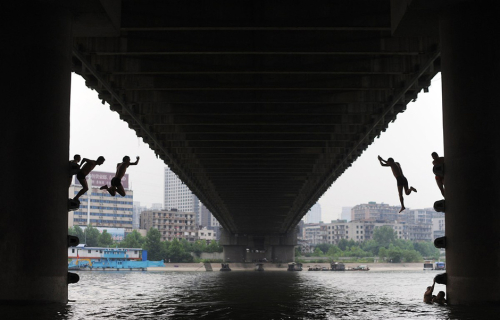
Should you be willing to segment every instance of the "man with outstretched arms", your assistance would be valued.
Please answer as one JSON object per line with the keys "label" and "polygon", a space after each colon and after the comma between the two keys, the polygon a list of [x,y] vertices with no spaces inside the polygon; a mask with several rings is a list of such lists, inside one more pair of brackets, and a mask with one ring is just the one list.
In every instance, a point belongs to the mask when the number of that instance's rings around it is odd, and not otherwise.
{"label": "man with outstretched arms", "polygon": [[408,181],[403,174],[402,169],[399,163],[395,162],[393,158],[388,158],[388,161],[384,160],[378,155],[378,159],[381,165],[391,167],[393,173],[397,181],[398,192],[401,204],[401,210],[398,212],[401,212],[406,209],[404,205],[404,201],[402,193],[403,187],[407,196],[412,192],[418,192],[414,187],[408,187]]}
{"label": "man with outstretched arms", "polygon": [[136,162],[132,163],[130,162],[130,158],[129,156],[125,156],[122,163],[118,163],[117,165],[117,169],[115,177],[111,180],[111,188],[106,185],[101,187],[100,189],[102,190],[106,190],[113,196],[115,196],[117,192],[122,196],[126,196],[125,190],[124,189],[121,183],[121,180],[125,174],[127,169],[130,165],[137,165],[139,161],[140,157],[138,155],[136,158]]}

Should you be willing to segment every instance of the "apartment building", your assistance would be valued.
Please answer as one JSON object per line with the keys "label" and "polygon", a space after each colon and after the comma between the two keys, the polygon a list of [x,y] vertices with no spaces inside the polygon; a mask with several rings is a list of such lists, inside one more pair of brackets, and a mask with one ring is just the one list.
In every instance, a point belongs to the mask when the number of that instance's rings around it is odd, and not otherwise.
{"label": "apartment building", "polygon": [[354,206],[351,210],[351,220],[361,220],[368,219],[379,220],[392,221],[397,220],[401,220],[401,215],[399,212],[401,206],[389,206],[389,204],[379,203],[373,202],[369,202],[365,204],[361,204]]}
{"label": "apartment building", "polygon": [[333,220],[329,223],[321,224],[320,229],[321,243],[337,244],[341,239],[352,240],[359,242],[367,241],[372,239],[375,230],[383,226],[390,226],[396,233],[396,237],[399,239],[409,239],[408,225],[404,221],[390,221],[362,220],[355,220],[348,222],[345,220]]}
{"label": "apartment building", "polygon": [[180,239],[185,239],[188,241],[193,242],[198,239],[198,228],[196,222],[196,214],[193,212],[182,212],[175,209],[169,210],[146,210],[141,213],[140,224],[141,229],[149,230],[154,227],[160,231],[162,241],[166,240],[170,241],[175,238]]}

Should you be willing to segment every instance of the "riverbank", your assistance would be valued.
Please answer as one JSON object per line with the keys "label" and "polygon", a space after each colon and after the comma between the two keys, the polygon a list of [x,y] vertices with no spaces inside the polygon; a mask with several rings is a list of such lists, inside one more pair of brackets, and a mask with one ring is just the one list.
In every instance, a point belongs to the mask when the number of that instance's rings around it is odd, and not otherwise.
{"label": "riverbank", "polygon": [[[346,263],[346,268],[352,268],[360,265],[367,265],[370,269],[370,271],[418,271],[423,270],[423,263],[364,263],[366,264],[358,263]],[[175,271],[205,271],[205,267],[203,263],[165,263],[165,267],[152,267],[148,268],[148,271],[158,272]],[[254,271],[255,263],[229,263],[229,267],[234,271]],[[263,263],[264,270],[269,271],[287,271],[287,264]],[[330,263],[306,263],[302,265],[305,272],[309,266],[317,266],[330,268]],[[213,271],[219,271],[221,266],[220,263],[211,263]]]}

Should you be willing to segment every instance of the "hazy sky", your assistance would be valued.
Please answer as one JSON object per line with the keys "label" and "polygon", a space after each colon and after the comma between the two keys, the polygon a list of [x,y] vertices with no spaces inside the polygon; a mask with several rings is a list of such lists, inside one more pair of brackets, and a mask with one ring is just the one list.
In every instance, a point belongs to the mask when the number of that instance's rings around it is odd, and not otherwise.
{"label": "hazy sky", "polygon": [[[405,207],[414,209],[432,207],[433,202],[442,198],[432,173],[432,163],[431,152],[436,151],[439,155],[443,155],[442,110],[441,105],[441,77],[439,73],[433,80],[429,93],[420,93],[416,102],[409,103],[406,111],[398,116],[397,120],[389,125],[388,129],[376,140],[330,188],[319,201],[322,208],[322,220],[326,222],[340,217],[341,208],[371,201],[382,202],[392,205],[399,205],[396,182],[389,167],[381,167],[377,159],[378,154],[385,159],[392,157],[399,162],[410,185],[417,189],[418,193],[405,197]],[[135,156],[141,156],[139,165],[128,168],[131,186],[134,191],[134,201],[140,201],[142,205],[149,206],[153,203],[163,203],[164,163],[154,155],[147,144],[135,136],[135,131],[129,129],[127,124],[119,118],[118,113],[112,112],[107,104],[103,105],[97,96],[97,92],[86,88],[84,80],[80,76],[72,74],[71,109],[70,155],[77,153],[87,158],[94,159],[103,154],[107,162],[94,170],[113,172],[124,155],[129,155],[134,162]]]}

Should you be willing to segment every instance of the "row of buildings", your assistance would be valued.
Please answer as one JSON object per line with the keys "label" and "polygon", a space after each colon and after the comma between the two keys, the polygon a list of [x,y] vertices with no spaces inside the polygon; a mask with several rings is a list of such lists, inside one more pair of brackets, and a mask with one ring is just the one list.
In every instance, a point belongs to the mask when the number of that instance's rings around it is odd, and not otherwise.
{"label": "row of buildings", "polygon": [[[105,190],[99,190],[101,186],[109,184],[115,173],[93,171],[87,177],[89,191],[80,198],[80,206],[78,210],[69,212],[68,226],[79,226],[83,228],[90,224],[101,231],[105,229],[112,234],[114,239],[118,241],[122,240],[126,234],[136,230],[145,235],[150,228],[155,228],[159,230],[162,236],[162,240],[185,239],[192,241],[203,239],[210,241],[219,238],[220,234],[219,230],[220,225],[210,212],[178,177],[169,169],[165,167],[165,186],[164,205],[155,202],[151,207],[141,206],[139,202],[133,201],[133,191],[129,187],[129,177],[127,173],[121,181],[127,195],[125,197],[117,196],[113,197]],[[82,188],[77,179],[74,180],[69,189],[69,198],[73,198]]]}
{"label": "row of buildings", "polygon": [[[149,207],[141,206],[139,202],[133,202],[133,191],[129,187],[129,174],[125,175],[121,182],[127,193],[126,197],[117,196],[113,197],[105,190],[100,190],[99,187],[106,184],[114,177],[114,173],[99,172],[95,171],[88,176],[89,191],[80,198],[80,209],[69,213],[69,226],[77,225],[83,227],[91,224],[95,227],[108,230],[116,240],[122,240],[127,233],[138,230],[145,235],[151,227],[159,230],[163,240],[184,239],[191,241],[199,239],[211,240],[220,238],[220,225],[210,212],[178,177],[169,169],[165,167],[164,204],[156,203]],[[299,225],[299,239],[302,244],[313,246],[321,243],[336,244],[342,239],[358,241],[370,241],[375,230],[382,226],[389,226],[395,230],[398,238],[416,241],[428,241],[444,235],[444,214],[429,209],[406,210],[399,214],[400,206],[392,206],[382,203],[371,202],[350,207],[342,208],[341,219],[326,223],[321,221],[321,208],[318,203],[311,208]],[[83,188],[76,179],[69,189],[69,198],[73,197]]]}
{"label": "row of buildings", "polygon": [[332,244],[338,244],[340,240],[345,239],[360,242],[371,240],[376,229],[385,226],[391,227],[396,233],[398,239],[417,241],[430,241],[438,237],[444,236],[445,229],[444,218],[444,213],[436,212],[433,208],[419,209],[413,210],[407,209],[399,214],[400,206],[392,206],[383,203],[369,202],[370,203],[357,205],[350,209],[350,219],[345,218],[327,223],[321,221],[318,223],[305,223],[301,222],[299,226],[299,238],[301,243],[305,246],[312,246],[323,243]]}

